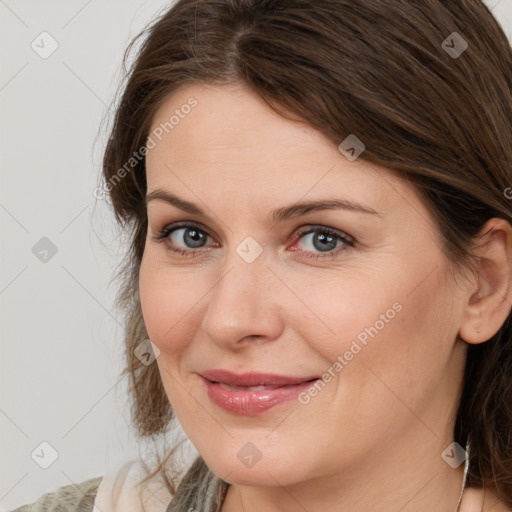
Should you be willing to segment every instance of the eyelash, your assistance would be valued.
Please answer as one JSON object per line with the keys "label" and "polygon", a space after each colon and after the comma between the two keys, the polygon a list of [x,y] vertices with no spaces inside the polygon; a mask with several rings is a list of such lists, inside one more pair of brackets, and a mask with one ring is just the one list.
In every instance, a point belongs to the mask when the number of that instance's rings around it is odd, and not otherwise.
{"label": "eyelash", "polygon": [[[327,258],[331,258],[350,247],[354,247],[355,243],[354,239],[331,228],[316,225],[312,228],[307,228],[300,230],[296,237],[296,242],[311,233],[320,232],[336,238],[344,243],[344,245],[324,253],[312,253],[307,251],[303,251],[306,257],[314,259]],[[188,228],[197,228],[197,230],[209,236],[207,231],[198,224],[187,222],[183,222],[166,226],[161,230],[157,232],[153,239],[157,242],[164,242],[171,233],[179,229]],[[185,249],[168,246],[167,249],[176,254],[193,257],[201,249]]]}

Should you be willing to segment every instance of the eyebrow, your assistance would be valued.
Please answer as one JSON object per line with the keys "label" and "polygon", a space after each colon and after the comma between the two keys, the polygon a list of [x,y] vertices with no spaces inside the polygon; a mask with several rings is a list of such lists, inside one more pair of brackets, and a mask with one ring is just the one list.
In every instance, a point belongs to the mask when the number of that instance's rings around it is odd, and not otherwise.
{"label": "eyebrow", "polygon": [[[271,213],[271,218],[274,223],[301,216],[313,211],[340,209],[379,216],[382,214],[371,208],[360,203],[344,199],[327,199],[302,202],[275,209]],[[184,212],[205,218],[209,217],[198,206],[162,189],[156,189],[145,196],[146,205],[153,200],[161,200],[184,211]]]}

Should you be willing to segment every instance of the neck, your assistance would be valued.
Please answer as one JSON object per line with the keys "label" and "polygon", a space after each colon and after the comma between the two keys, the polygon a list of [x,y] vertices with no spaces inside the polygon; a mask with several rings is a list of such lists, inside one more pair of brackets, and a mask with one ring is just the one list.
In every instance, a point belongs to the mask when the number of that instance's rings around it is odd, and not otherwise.
{"label": "neck", "polygon": [[283,487],[276,481],[276,487],[260,487],[232,484],[229,488],[221,512],[295,512],[299,510],[322,510],[326,512],[345,510],[353,512],[366,512],[370,510],[379,510],[379,512],[422,512],[426,510],[434,510],[442,512],[455,512],[461,492],[464,468],[464,463],[454,470],[441,458],[441,454],[450,442],[436,438],[418,444],[416,439],[428,437],[423,430],[423,436],[411,435],[409,443],[402,438],[399,444],[392,447],[387,444],[360,463],[345,468],[334,474],[323,474],[314,479]]}

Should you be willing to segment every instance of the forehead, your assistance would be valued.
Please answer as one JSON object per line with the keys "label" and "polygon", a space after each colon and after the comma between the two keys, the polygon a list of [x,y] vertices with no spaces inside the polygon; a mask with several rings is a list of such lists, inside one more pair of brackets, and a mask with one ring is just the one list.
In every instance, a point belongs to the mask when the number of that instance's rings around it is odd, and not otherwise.
{"label": "forehead", "polygon": [[[303,122],[293,122],[279,115],[266,104],[263,99],[244,85],[233,84],[220,86],[210,86],[194,83],[182,87],[166,99],[160,107],[152,120],[151,127],[152,132],[163,126],[166,146],[174,149],[178,146],[188,148],[192,147],[210,152],[236,150],[241,157],[244,151],[258,150],[263,147],[278,154],[293,149],[294,152],[301,151],[324,152],[328,149],[338,156],[335,146],[316,130]],[[265,159],[266,153],[258,155]]]}
{"label": "forehead", "polygon": [[337,145],[311,126],[284,118],[271,109],[256,93],[241,85],[215,86],[193,83],[180,88],[163,102],[152,120],[150,132],[156,143],[146,157],[148,180],[148,188],[184,187],[179,178],[184,176],[194,190],[208,190],[211,196],[216,189],[224,194],[242,195],[249,192],[279,203],[305,196],[309,199],[324,198],[328,194],[368,203],[375,209],[385,210],[415,192],[393,171],[370,163],[360,158],[352,162],[341,154]]}

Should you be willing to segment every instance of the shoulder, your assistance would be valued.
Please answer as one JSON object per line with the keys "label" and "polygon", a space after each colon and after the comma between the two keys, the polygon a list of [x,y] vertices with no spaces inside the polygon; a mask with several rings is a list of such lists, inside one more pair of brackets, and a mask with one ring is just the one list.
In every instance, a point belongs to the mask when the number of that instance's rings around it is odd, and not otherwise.
{"label": "shoulder", "polygon": [[484,503],[483,512],[511,512],[511,510],[499,497],[496,491],[492,488],[486,488],[484,492]]}
{"label": "shoulder", "polygon": [[511,509],[499,498],[495,489],[489,487],[483,488],[476,488],[470,487],[465,489],[461,503],[460,512],[471,512],[475,511],[486,512],[511,512]]}
{"label": "shoulder", "polygon": [[102,476],[86,480],[77,484],[71,484],[60,487],[54,492],[44,494],[35,502],[17,508],[11,512],[55,512],[63,510],[67,512],[92,512],[94,507],[94,503],[99,485],[101,484]]}

